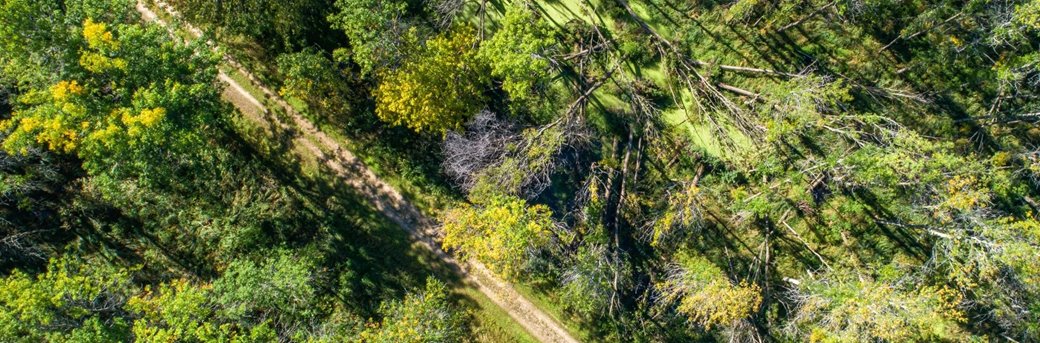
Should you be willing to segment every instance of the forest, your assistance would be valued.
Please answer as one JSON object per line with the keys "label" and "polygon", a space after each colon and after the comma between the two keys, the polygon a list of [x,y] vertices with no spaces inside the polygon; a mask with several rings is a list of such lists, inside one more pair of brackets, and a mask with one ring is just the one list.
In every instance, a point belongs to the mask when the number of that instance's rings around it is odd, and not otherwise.
{"label": "forest", "polygon": [[1040,324],[1040,0],[0,0],[0,342],[1039,342]]}

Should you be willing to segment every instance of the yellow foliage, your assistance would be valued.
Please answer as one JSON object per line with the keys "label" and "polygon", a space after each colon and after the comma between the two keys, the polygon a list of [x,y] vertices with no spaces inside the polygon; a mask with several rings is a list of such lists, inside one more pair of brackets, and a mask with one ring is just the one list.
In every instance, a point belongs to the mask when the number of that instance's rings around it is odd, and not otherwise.
{"label": "yellow foliage", "polygon": [[678,311],[689,316],[691,320],[700,323],[709,329],[716,325],[726,325],[747,317],[760,306],[762,299],[759,286],[742,281],[739,285],[734,285],[724,279],[718,279],[711,282],[699,290],[689,294],[680,301]]}
{"label": "yellow foliage", "polygon": [[119,50],[120,45],[111,32],[107,30],[107,25],[103,23],[95,23],[91,19],[87,19],[83,25],[83,36],[92,51],[82,51],[79,60],[79,64],[89,71],[96,73],[100,73],[111,70],[120,70],[124,71],[128,68],[126,60],[116,57],[110,57],[110,52]]}
{"label": "yellow foliage", "polygon": [[71,95],[82,95],[85,90],[83,86],[79,85],[77,81],[73,80],[71,81],[61,81],[50,88],[51,95],[55,101],[60,102],[68,101]]}
{"label": "yellow foliage", "polygon": [[959,307],[964,298],[958,290],[947,287],[922,286],[912,289],[901,289],[889,284],[852,279],[838,282],[833,280],[822,283],[811,281],[802,285],[807,292],[803,296],[796,320],[804,324],[810,341],[819,342],[883,341],[890,342],[925,341],[946,341],[951,338],[964,337],[958,323],[966,323],[966,315]]}
{"label": "yellow foliage", "polygon": [[662,244],[662,240],[678,226],[687,227],[694,225],[698,215],[697,212],[698,205],[697,200],[701,190],[695,185],[690,185],[687,189],[677,192],[669,194],[668,202],[669,208],[663,213],[658,221],[654,224],[651,243],[651,246],[658,247]]}
{"label": "yellow foliage", "polygon": [[119,133],[122,132],[122,128],[118,126],[112,118],[118,118],[122,116],[126,113],[127,109],[116,109],[110,113],[108,122],[103,129],[98,129],[90,132],[89,137],[92,141],[98,142],[104,145],[108,146],[112,144]]}
{"label": "yellow foliage", "polygon": [[995,153],[992,157],[991,160],[994,166],[1000,167],[1004,167],[1008,166],[1012,159],[1012,156],[1008,152],[1003,151]]}
{"label": "yellow foliage", "polygon": [[97,23],[88,18],[84,21],[82,33],[90,48],[99,50],[104,49],[118,49],[120,44],[115,39],[112,32],[108,31],[106,23]]}
{"label": "yellow foliage", "polygon": [[958,175],[948,180],[946,184],[947,197],[942,207],[954,210],[965,211],[969,211],[988,201],[990,197],[985,192],[978,189],[978,183],[975,176],[962,176]]}
{"label": "yellow foliage", "polygon": [[121,121],[129,127],[141,126],[148,127],[152,127],[158,122],[165,118],[166,112],[164,108],[155,108],[153,109],[145,109],[138,115],[134,116],[129,114],[129,112],[124,112],[121,116]]}
{"label": "yellow foliage", "polygon": [[[75,151],[80,142],[80,135],[71,127],[64,122],[65,116],[59,115],[47,118],[35,117],[23,117],[19,119],[5,122],[5,126],[14,126],[15,130],[10,135],[5,144],[9,151],[12,150],[9,142],[16,142],[23,139],[31,139],[37,143],[45,145],[49,150],[68,153]],[[20,152],[26,152],[23,147]]]}
{"label": "yellow foliage", "polygon": [[127,68],[127,63],[124,59],[118,58],[110,58],[98,53],[90,52],[83,52],[80,57],[79,64],[90,72],[100,73],[111,70],[118,70],[125,71]]}
{"label": "yellow foliage", "polygon": [[30,105],[35,105],[28,109],[15,112],[13,118],[0,123],[0,129],[12,131],[3,144],[5,149],[11,153],[28,153],[29,145],[37,144],[52,151],[66,153],[76,153],[85,142],[111,147],[121,144],[135,144],[137,138],[148,130],[157,126],[166,116],[166,111],[163,107],[147,108],[134,115],[130,108],[115,108],[105,117],[95,119],[81,101],[74,101],[74,97],[86,93],[85,87],[74,81],[61,81],[48,88],[49,92],[45,91],[32,99]]}
{"label": "yellow foliage", "polygon": [[552,223],[550,210],[544,205],[528,206],[524,200],[516,198],[494,197],[482,207],[462,207],[447,211],[443,217],[445,236],[443,244],[446,249],[457,249],[464,258],[475,258],[483,262],[493,271],[507,278],[517,277],[522,270],[528,250],[543,246],[548,242]]}
{"label": "yellow foliage", "polygon": [[376,113],[381,120],[397,125],[404,125],[418,132],[445,132],[459,127],[465,119],[474,114],[483,103],[483,88],[487,78],[473,48],[477,39],[468,29],[449,36],[443,35],[430,39],[423,50],[397,70],[381,73],[383,81],[374,92],[376,99]]}
{"label": "yellow foliage", "polygon": [[710,261],[702,257],[681,253],[679,257],[680,262],[679,271],[657,286],[665,298],[671,301],[678,300],[677,311],[687,316],[692,321],[709,329],[717,325],[730,325],[749,316],[761,305],[762,299],[760,287],[742,280],[739,284],[732,283],[722,270],[717,267]]}

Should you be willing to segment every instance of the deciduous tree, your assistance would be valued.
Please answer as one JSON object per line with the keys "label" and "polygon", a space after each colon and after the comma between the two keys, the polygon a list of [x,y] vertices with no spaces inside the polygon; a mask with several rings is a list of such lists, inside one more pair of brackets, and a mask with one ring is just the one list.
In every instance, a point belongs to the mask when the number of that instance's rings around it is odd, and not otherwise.
{"label": "deciduous tree", "polygon": [[425,46],[398,69],[384,72],[381,83],[374,92],[376,99],[376,114],[383,120],[392,124],[406,126],[418,132],[430,132],[444,135],[448,130],[459,129],[465,121],[476,114],[484,104],[484,95],[488,80],[485,66],[477,57],[477,53],[474,49],[476,42],[471,30],[462,29],[451,33],[439,35],[425,42]]}
{"label": "deciduous tree", "polygon": [[538,94],[547,87],[551,71],[553,50],[556,44],[554,33],[550,25],[538,17],[528,9],[520,6],[512,6],[507,9],[505,16],[500,23],[501,27],[494,35],[480,46],[480,57],[486,60],[490,66],[492,76],[502,80],[502,87],[509,95],[512,100],[524,105],[538,98]]}
{"label": "deciduous tree", "polygon": [[384,302],[379,311],[383,317],[380,323],[371,323],[367,329],[360,334],[361,341],[381,343],[402,342],[414,343],[453,342],[464,340],[468,331],[465,325],[465,316],[450,302],[448,289],[445,285],[432,278],[426,280],[425,289],[407,294],[403,300]]}
{"label": "deciduous tree", "polygon": [[554,225],[550,210],[543,205],[529,206],[524,200],[506,196],[492,196],[483,202],[472,206],[463,205],[448,211],[442,217],[445,234],[443,243],[445,248],[457,250],[464,259],[475,258],[483,262],[493,271],[507,278],[515,278],[520,277],[530,254],[536,250],[544,248],[550,241]]}
{"label": "deciduous tree", "polygon": [[411,52],[414,47],[410,42],[414,33],[409,33],[410,25],[406,16],[407,2],[396,0],[336,0],[335,5],[339,12],[330,15],[328,20],[335,27],[344,31],[349,40],[350,48],[340,53],[343,61],[349,60],[359,65],[363,74],[370,74],[384,68],[395,69]]}

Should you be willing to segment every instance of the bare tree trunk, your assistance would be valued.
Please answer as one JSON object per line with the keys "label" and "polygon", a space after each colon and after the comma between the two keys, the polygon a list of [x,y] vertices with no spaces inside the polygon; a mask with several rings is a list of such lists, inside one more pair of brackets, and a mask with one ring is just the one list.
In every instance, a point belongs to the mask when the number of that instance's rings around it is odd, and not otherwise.
{"label": "bare tree trunk", "polygon": [[615,244],[620,247],[620,243],[618,230],[618,219],[621,210],[624,205],[624,201],[629,164],[629,161],[631,154],[632,131],[630,129],[628,140],[626,144],[625,153],[622,162],[622,169],[620,177],[620,184],[617,204],[612,217],[613,221],[615,240]]}
{"label": "bare tree trunk", "polygon": [[759,101],[764,101],[759,94],[742,89],[728,84],[722,83],[718,83],[717,85],[719,88],[733,92],[737,94],[752,98],[752,100]]}
{"label": "bare tree trunk", "polygon": [[483,0],[481,1],[480,10],[480,24],[479,41],[484,41],[485,24],[486,10],[486,6],[487,0]]}

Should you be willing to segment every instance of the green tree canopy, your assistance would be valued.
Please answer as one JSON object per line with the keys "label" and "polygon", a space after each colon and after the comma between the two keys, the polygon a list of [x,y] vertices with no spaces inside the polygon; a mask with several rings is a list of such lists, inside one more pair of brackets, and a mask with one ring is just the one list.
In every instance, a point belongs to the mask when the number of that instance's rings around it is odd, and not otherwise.
{"label": "green tree canopy", "polygon": [[464,340],[467,333],[464,313],[460,312],[449,300],[449,292],[445,285],[431,278],[426,281],[425,289],[407,294],[403,300],[386,302],[382,304],[379,311],[383,318],[381,322],[370,324],[368,328],[360,334],[360,339],[367,342],[384,343],[399,342],[418,343],[455,342]]}
{"label": "green tree canopy", "polygon": [[514,101],[524,104],[537,98],[539,91],[543,91],[548,85],[551,69],[550,61],[556,45],[555,33],[550,25],[526,8],[519,6],[512,6],[507,9],[505,16],[500,22],[501,28],[488,40],[481,44],[479,54],[491,67],[491,76],[502,80],[502,87]]}
{"label": "green tree canopy", "polygon": [[380,0],[336,0],[335,5],[339,12],[329,15],[328,20],[334,27],[344,31],[350,42],[349,55],[341,51],[341,61],[349,60],[359,65],[363,74],[370,74],[384,68],[396,68],[404,58],[410,54],[413,47],[409,42],[409,24],[405,15],[408,7],[407,2],[395,0],[386,1]]}
{"label": "green tree canopy", "polygon": [[17,270],[0,282],[0,340],[12,342],[69,341],[124,341],[130,336],[131,321],[121,314],[123,307],[135,290],[130,278],[131,270],[87,263],[70,257],[51,259],[46,272],[34,277]]}
{"label": "green tree canopy", "polygon": [[250,260],[239,260],[232,262],[222,276],[213,283],[215,302],[223,308],[222,315],[240,322],[244,327],[265,326],[268,320],[284,334],[291,335],[288,328],[298,328],[300,323],[312,320],[318,315],[317,294],[312,282],[313,262],[301,258],[287,251],[278,251],[258,263]]}

